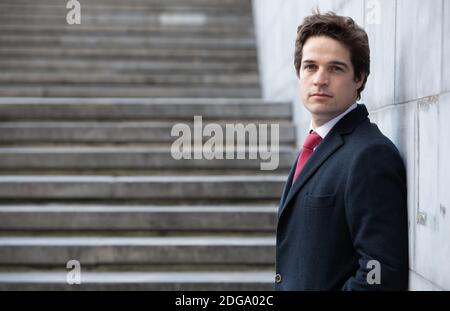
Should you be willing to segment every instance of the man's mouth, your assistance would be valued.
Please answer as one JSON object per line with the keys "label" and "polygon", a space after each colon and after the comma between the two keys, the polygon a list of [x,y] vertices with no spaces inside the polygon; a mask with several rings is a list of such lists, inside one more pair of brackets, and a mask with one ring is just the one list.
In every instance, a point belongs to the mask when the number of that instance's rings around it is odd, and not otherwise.
{"label": "man's mouth", "polygon": [[312,96],[323,97],[327,97],[331,98],[332,96],[325,93],[317,92],[319,93],[314,93],[310,95]]}

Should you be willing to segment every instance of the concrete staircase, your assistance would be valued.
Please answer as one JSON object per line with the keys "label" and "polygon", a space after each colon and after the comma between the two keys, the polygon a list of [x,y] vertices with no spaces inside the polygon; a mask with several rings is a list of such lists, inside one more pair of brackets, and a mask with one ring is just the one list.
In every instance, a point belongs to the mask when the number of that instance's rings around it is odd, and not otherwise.
{"label": "concrete staircase", "polygon": [[81,1],[81,25],[68,25],[66,21],[66,0],[44,0],[37,2],[33,0],[1,0],[0,21],[0,53],[1,57],[0,96],[112,97],[260,97],[256,64],[255,40],[252,27],[250,1],[165,0],[153,0],[109,1],[105,0]]}
{"label": "concrete staircase", "polygon": [[[81,25],[66,25],[66,0],[2,0],[0,4],[0,290],[272,290],[274,280],[274,258],[276,211],[287,172],[295,157],[295,129],[291,119],[291,103],[262,101],[260,96],[250,2],[241,0],[97,0],[81,1]],[[173,159],[170,148],[176,137],[171,137],[171,128],[178,123],[186,123],[192,130],[194,116],[202,116],[204,125],[213,122],[224,128],[228,124],[278,124],[280,131],[279,167],[273,171],[260,170],[261,159]],[[66,281],[68,260],[78,260],[81,265],[81,284],[69,285]],[[247,156],[252,146],[233,144],[225,148],[244,148]]]}

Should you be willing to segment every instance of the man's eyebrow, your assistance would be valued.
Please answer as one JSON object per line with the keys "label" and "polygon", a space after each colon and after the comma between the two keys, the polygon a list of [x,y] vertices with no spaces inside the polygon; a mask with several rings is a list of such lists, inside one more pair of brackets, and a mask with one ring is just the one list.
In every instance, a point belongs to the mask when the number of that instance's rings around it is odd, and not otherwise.
{"label": "man's eyebrow", "polygon": [[[329,65],[337,65],[342,66],[346,68],[350,67],[344,62],[338,61],[332,61],[327,64]],[[313,60],[307,59],[303,61],[301,62],[303,63],[312,64],[317,63]]]}
{"label": "man's eyebrow", "polygon": [[348,65],[346,63],[338,61],[332,61],[330,62],[329,63],[329,64],[334,65],[338,65],[342,66],[346,68],[348,68]]}

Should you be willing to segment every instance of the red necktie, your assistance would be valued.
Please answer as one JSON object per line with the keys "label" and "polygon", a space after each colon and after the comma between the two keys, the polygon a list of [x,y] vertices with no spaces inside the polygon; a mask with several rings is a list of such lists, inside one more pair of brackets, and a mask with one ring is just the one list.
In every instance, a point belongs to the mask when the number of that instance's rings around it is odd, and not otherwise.
{"label": "red necktie", "polygon": [[322,139],[316,132],[311,132],[313,133],[309,133],[305,141],[298,159],[292,183],[294,183],[301,171],[306,162],[312,153],[315,147],[320,143]]}

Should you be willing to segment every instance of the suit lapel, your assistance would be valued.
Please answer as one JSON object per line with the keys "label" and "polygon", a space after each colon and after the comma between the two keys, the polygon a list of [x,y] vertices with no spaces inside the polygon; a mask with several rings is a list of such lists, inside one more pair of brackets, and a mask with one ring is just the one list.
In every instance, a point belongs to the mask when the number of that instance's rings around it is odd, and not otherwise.
{"label": "suit lapel", "polygon": [[[287,197],[282,204],[278,214],[281,215],[283,211],[290,201],[295,195],[303,186],[306,182],[322,164],[324,162],[338,149],[344,144],[343,140],[338,133],[334,133],[333,135],[325,137],[325,138],[319,145],[308,160],[294,183],[290,188]],[[288,182],[292,182],[292,177],[291,175]]]}
{"label": "suit lapel", "polygon": [[361,122],[367,119],[368,113],[365,105],[359,104],[354,110],[350,112],[339,121],[325,138],[318,146],[306,163],[294,184],[291,186],[293,176],[295,169],[296,161],[291,169],[288,180],[283,193],[282,200],[278,214],[279,218],[288,204],[296,194],[327,159],[342,146],[345,144],[342,135],[352,132],[355,127]]}

